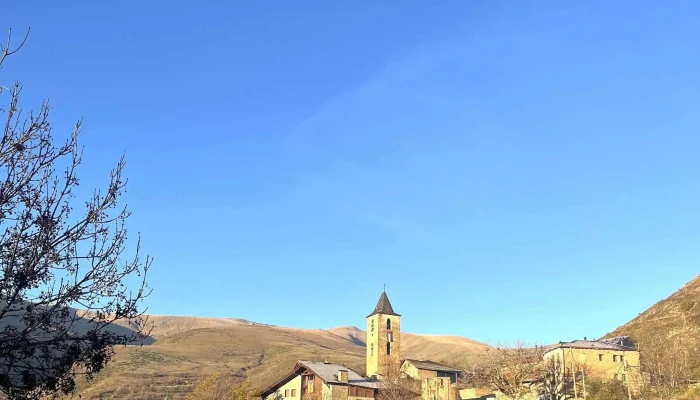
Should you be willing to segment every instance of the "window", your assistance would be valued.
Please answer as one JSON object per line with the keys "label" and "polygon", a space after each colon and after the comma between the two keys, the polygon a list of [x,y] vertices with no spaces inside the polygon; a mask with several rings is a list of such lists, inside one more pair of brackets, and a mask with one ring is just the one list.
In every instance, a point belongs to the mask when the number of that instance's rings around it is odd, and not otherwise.
{"label": "window", "polygon": [[392,328],[392,324],[390,319],[387,319],[387,330],[391,330]]}
{"label": "window", "polygon": [[599,361],[603,361],[603,354],[599,354]]}
{"label": "window", "polygon": [[284,392],[284,397],[289,397],[289,389],[286,389]]}
{"label": "window", "polygon": [[374,327],[375,329],[374,324],[374,320],[371,320],[371,332],[374,333]]}
{"label": "window", "polygon": [[308,375],[307,378],[307,393],[312,393],[314,390],[314,375]]}
{"label": "window", "polygon": [[370,346],[370,356],[373,356],[374,354],[374,346],[373,342]]}
{"label": "window", "polygon": [[618,360],[618,355],[613,355],[613,362],[617,362]]}
{"label": "window", "polygon": [[457,377],[458,376],[454,373],[441,372],[437,372],[436,376],[439,377],[445,378],[449,378],[450,382],[452,383],[456,383]]}
{"label": "window", "polygon": [[295,397],[297,396],[296,391],[296,389],[291,389],[291,397]]}
{"label": "window", "polygon": [[388,332],[387,338],[388,342],[393,342],[393,337],[392,332]]}
{"label": "window", "polygon": [[386,354],[389,355],[391,355],[391,343],[389,342],[387,342],[386,350]]}
{"label": "window", "polygon": [[620,362],[624,362],[624,355],[620,355],[619,358]]}

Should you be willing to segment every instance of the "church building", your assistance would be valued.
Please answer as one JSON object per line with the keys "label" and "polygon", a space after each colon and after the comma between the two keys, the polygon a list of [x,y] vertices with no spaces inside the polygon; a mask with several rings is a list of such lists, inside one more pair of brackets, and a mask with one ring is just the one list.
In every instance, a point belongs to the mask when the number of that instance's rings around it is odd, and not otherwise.
{"label": "church building", "polygon": [[364,376],[344,366],[325,362],[298,361],[289,373],[274,384],[262,391],[261,396],[263,400],[367,400],[380,398],[382,390],[394,390],[398,387],[411,392],[418,398],[425,400],[450,400],[455,398],[453,385],[462,371],[427,360],[401,359],[401,315],[394,311],[385,290],[381,295],[373,312],[366,317],[367,326],[366,353],[366,372]]}
{"label": "church building", "polygon": [[375,379],[388,376],[399,372],[401,361],[400,355],[401,351],[400,315],[395,313],[385,292],[383,292],[373,312],[366,317],[367,322],[366,359],[366,375],[370,378]]}

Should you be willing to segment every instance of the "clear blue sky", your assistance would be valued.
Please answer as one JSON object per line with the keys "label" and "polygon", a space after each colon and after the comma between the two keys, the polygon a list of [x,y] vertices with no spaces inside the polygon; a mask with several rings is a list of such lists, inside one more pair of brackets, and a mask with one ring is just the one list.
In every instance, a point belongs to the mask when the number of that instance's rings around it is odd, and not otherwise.
{"label": "clear blue sky", "polygon": [[240,1],[127,1],[13,1],[3,5],[0,28],[33,29],[28,45],[0,71],[3,84],[19,78],[25,85],[24,107],[36,107],[41,97],[52,99],[55,135],[65,135],[76,118],[84,117],[86,154],[82,185],[87,189],[105,183],[110,166],[126,151],[130,184],[126,199],[133,213],[129,228],[143,234],[145,248],[156,258],[150,281],[154,292],[148,303],[150,313],[244,318],[277,325],[316,328],[364,324],[364,317],[372,310],[384,284],[407,332],[461,335],[490,342],[520,339],[542,343],[603,335],[668,295],[698,273],[700,249],[700,44],[699,3],[695,1],[455,1],[451,2],[399,1]]}

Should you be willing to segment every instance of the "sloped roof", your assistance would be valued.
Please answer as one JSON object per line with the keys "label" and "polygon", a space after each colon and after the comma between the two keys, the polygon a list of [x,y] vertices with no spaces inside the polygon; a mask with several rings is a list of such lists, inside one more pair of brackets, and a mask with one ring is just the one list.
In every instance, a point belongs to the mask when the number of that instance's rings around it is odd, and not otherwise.
{"label": "sloped roof", "polygon": [[261,391],[262,396],[264,397],[272,393],[280,387],[301,374],[304,369],[309,370],[327,383],[332,384],[346,384],[337,380],[337,375],[340,370],[344,370],[348,372],[348,380],[347,384],[372,389],[377,389],[377,383],[362,377],[357,373],[351,369],[341,365],[322,362],[314,362],[301,360],[296,363],[291,371],[273,384]]}
{"label": "sloped roof", "polygon": [[427,360],[423,360],[405,359],[404,362],[409,362],[419,369],[439,372],[456,373],[460,373],[463,371],[447,366],[431,361]]}
{"label": "sloped roof", "polygon": [[377,304],[373,312],[366,317],[369,317],[376,314],[400,316],[399,314],[395,313],[387,296],[386,292],[382,292]]}
{"label": "sloped roof", "polygon": [[631,343],[629,344],[633,346],[633,341],[630,336],[617,336],[619,337],[603,338],[598,340],[606,343],[610,343],[622,346],[629,347],[631,347],[625,344],[626,343]]}
{"label": "sloped roof", "polygon": [[348,384],[362,387],[376,389],[377,387],[377,383],[364,378],[351,369],[341,365],[329,363],[305,361],[297,361],[297,364],[305,367],[321,378],[324,381],[330,384],[344,384],[344,382],[338,382],[337,377],[338,371],[343,370],[348,371]]}
{"label": "sloped roof", "polygon": [[553,345],[546,351],[550,351],[557,348],[566,348],[589,349],[621,351],[637,351],[633,348],[624,346],[613,343],[602,341],[576,340],[570,342],[560,342],[559,344]]}

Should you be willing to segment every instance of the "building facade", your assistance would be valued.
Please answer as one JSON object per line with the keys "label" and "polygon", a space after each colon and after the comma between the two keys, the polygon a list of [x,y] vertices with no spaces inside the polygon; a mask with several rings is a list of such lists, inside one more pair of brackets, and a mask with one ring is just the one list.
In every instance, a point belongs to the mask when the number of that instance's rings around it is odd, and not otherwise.
{"label": "building facade", "polygon": [[341,365],[325,362],[298,361],[290,373],[261,392],[261,399],[266,400],[375,400],[377,392],[377,383],[364,378],[354,371]]}
{"label": "building facade", "polygon": [[449,383],[456,383],[458,377],[461,372],[460,370],[427,360],[404,359],[401,368],[401,372],[414,379],[437,378],[445,378],[451,382]]}
{"label": "building facade", "polygon": [[[557,356],[563,364],[567,371],[576,371],[576,377],[585,374],[587,379],[607,381],[618,380],[636,387],[640,382],[640,360],[639,353],[635,348],[622,345],[612,340],[599,340],[595,341],[585,340],[577,340],[570,342],[561,342],[547,350],[544,356],[545,360]],[[624,343],[623,337],[619,342]]]}

